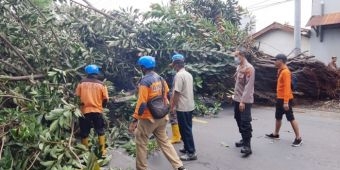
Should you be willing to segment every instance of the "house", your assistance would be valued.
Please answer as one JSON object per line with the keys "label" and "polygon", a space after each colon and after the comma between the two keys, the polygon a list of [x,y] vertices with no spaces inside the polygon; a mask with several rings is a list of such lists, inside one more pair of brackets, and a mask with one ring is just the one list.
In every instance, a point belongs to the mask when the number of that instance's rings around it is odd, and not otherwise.
{"label": "house", "polygon": [[338,65],[340,65],[340,6],[340,0],[313,0],[312,5],[312,15],[308,22],[306,26],[310,26],[312,29],[310,41],[311,55],[315,55],[317,59],[325,63],[330,62],[332,56],[338,56]]}
{"label": "house", "polygon": [[[269,55],[274,56],[280,53],[286,54],[289,58],[294,56],[294,48],[295,50],[294,41],[294,27],[286,24],[282,24],[275,22],[268,26],[252,35],[252,36],[256,43],[259,48],[259,51],[261,51]],[[309,40],[311,31],[308,29],[301,29],[301,52],[309,52],[310,46]]]}

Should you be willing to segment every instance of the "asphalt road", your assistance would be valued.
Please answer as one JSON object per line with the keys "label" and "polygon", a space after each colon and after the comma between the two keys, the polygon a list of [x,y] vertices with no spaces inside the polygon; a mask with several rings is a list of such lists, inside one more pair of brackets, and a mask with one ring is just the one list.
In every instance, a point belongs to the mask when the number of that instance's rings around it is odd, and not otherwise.
{"label": "asphalt road", "polygon": [[[262,107],[254,107],[252,111],[253,120],[252,124],[254,129],[252,143],[253,154],[247,158],[241,158],[240,149],[234,146],[234,142],[240,139],[236,124],[233,117],[233,113],[231,108],[224,109],[217,118],[201,118],[197,121],[194,121],[193,130],[198,156],[198,161],[184,162],[186,168],[190,170],[288,170],[340,170],[340,113],[333,113],[303,110],[295,110],[295,115],[300,127],[303,140],[303,145],[300,147],[292,147],[291,144],[294,139],[294,134],[289,122],[283,120],[283,125],[281,129],[280,140],[272,140],[264,137],[266,133],[272,132],[274,128],[274,108]],[[149,158],[149,166],[151,170],[171,170],[172,168],[161,152],[157,152]],[[134,167],[134,161],[129,161],[129,167]],[[181,144],[174,146],[179,150]]]}

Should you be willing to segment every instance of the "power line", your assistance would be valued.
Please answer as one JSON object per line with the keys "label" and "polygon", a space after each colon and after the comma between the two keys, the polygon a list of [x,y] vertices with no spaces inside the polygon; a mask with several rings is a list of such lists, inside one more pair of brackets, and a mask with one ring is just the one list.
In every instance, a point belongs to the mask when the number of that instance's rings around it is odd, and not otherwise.
{"label": "power line", "polygon": [[282,0],[284,1],[275,2],[270,4],[266,4],[261,6],[251,8],[248,10],[253,11],[260,10],[261,9],[270,7],[278,5],[292,1],[294,0]]}
{"label": "power line", "polygon": [[256,7],[249,9],[247,9],[251,12],[265,8],[266,8],[278,5],[292,1],[294,0],[285,0],[283,1],[277,2],[269,4],[264,5],[257,7]]}
{"label": "power line", "polygon": [[246,7],[248,8],[255,8],[255,7],[260,5],[266,2],[269,2],[271,0],[265,0],[263,1],[249,5],[249,6]]}

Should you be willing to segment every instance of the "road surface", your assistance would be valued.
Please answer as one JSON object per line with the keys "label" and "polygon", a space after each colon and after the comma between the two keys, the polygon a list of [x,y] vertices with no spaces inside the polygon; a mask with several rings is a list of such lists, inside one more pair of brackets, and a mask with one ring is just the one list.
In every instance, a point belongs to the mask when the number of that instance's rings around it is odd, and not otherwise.
{"label": "road surface", "polygon": [[[254,129],[252,143],[253,154],[247,158],[241,158],[240,149],[234,146],[234,142],[239,140],[240,138],[233,116],[232,108],[225,108],[218,116],[218,118],[198,118],[198,121],[194,121],[193,130],[198,156],[198,161],[184,162],[185,166],[188,170],[288,170],[340,170],[340,113],[334,113],[303,110],[295,109],[295,115],[300,127],[303,140],[303,145],[300,147],[291,147],[294,137],[290,123],[284,120],[280,135],[281,140],[272,140],[264,137],[266,133],[272,133],[274,126],[274,108],[264,107],[254,107],[252,111],[253,119],[252,125]],[[149,166],[151,170],[171,170],[172,168],[161,152],[155,152],[149,159]],[[114,156],[110,167],[117,167],[119,163],[126,162],[122,169],[127,169],[127,167],[134,167],[134,160],[120,160],[116,158],[121,156]],[[181,146],[181,144],[174,145],[178,150]]]}

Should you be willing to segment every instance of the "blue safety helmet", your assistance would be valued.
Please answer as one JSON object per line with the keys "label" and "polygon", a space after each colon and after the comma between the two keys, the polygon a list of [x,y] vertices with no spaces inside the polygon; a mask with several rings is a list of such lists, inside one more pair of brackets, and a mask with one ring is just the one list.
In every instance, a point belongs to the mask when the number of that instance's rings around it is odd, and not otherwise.
{"label": "blue safety helmet", "polygon": [[91,74],[99,74],[99,67],[97,65],[91,64],[89,66],[88,64],[85,68],[85,70],[86,74],[90,75]]}
{"label": "blue safety helmet", "polygon": [[151,56],[144,56],[140,57],[138,61],[138,65],[147,69],[150,69],[155,68],[156,64],[155,58]]}
{"label": "blue safety helmet", "polygon": [[172,56],[172,62],[177,61],[177,60],[184,61],[184,56],[181,54],[176,54]]}

